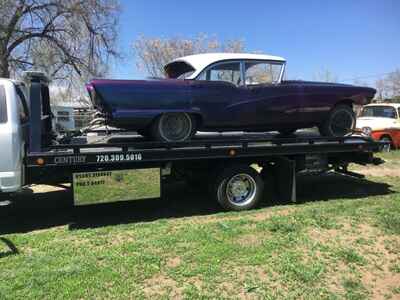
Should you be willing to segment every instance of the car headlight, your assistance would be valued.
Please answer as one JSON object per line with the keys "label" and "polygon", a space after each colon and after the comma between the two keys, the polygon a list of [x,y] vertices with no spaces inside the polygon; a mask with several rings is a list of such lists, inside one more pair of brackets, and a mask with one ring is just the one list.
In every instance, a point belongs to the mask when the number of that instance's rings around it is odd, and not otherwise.
{"label": "car headlight", "polygon": [[362,129],[362,133],[368,136],[370,136],[372,132],[372,131],[371,127],[363,127]]}

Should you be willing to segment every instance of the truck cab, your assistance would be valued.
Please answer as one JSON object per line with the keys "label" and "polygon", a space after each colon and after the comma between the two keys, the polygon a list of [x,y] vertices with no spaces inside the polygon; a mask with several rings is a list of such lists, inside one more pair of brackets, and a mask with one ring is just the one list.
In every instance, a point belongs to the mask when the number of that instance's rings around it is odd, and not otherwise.
{"label": "truck cab", "polygon": [[41,150],[42,146],[49,143],[49,138],[52,132],[51,119],[51,115],[47,79],[40,73],[31,72],[25,74],[25,78],[29,83],[28,87],[24,82],[4,78],[0,78],[0,151],[1,155],[0,164],[0,193],[9,193],[17,191],[26,184],[24,160],[27,151],[33,152]]}
{"label": "truck cab", "polygon": [[26,139],[25,134],[29,119],[28,109],[25,95],[23,89],[24,87],[22,83],[6,79],[0,79],[0,147],[1,151],[0,168],[0,191],[4,193],[18,191],[24,184],[24,172],[23,161],[25,153]]}

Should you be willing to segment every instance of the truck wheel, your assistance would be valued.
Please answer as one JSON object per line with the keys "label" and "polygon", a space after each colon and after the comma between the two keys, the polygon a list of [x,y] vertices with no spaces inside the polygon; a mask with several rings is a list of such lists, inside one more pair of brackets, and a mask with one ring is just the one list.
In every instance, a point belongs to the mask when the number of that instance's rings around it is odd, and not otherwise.
{"label": "truck wheel", "polygon": [[236,165],[238,166],[233,166],[226,169],[217,177],[213,191],[219,204],[224,208],[228,210],[239,211],[251,209],[257,206],[262,198],[264,183],[259,174],[255,170],[248,166],[244,165]]}
{"label": "truck wheel", "polygon": [[389,143],[383,147],[382,152],[390,152],[391,150],[392,145],[392,141],[390,137],[386,136],[384,136],[380,138],[381,143],[382,142],[384,142]]}
{"label": "truck wheel", "polygon": [[159,141],[168,142],[180,142],[189,140],[195,132],[195,119],[187,113],[166,113],[159,116],[152,126],[152,134],[153,138]]}
{"label": "truck wheel", "polygon": [[332,109],[327,119],[319,128],[321,135],[326,136],[340,137],[352,132],[354,128],[356,120],[355,114],[353,110],[350,106],[346,105],[338,105]]}

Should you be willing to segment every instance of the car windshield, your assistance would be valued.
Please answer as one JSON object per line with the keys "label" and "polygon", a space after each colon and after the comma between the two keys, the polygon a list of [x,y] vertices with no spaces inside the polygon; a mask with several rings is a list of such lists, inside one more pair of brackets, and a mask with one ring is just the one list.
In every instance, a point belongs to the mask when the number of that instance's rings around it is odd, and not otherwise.
{"label": "car windshield", "polygon": [[361,117],[374,117],[393,118],[397,118],[396,109],[390,106],[367,106],[366,108],[365,106],[362,112]]}

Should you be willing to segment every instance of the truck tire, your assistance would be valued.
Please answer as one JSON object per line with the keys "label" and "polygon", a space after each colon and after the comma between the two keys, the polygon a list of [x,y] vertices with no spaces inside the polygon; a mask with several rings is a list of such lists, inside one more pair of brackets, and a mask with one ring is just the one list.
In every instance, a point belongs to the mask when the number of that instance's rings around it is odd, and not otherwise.
{"label": "truck tire", "polygon": [[212,191],[215,196],[217,201],[224,209],[238,211],[248,210],[254,208],[258,205],[262,198],[264,186],[264,183],[260,175],[252,168],[246,165],[234,165],[223,170],[220,175],[216,179]]}
{"label": "truck tire", "polygon": [[195,118],[190,115],[186,113],[164,113],[156,119],[152,126],[152,131],[151,129],[152,136],[155,140],[165,142],[181,142],[189,140],[194,134],[196,130],[196,125]]}
{"label": "truck tire", "polygon": [[382,148],[382,152],[390,152],[392,148],[393,143],[391,138],[388,136],[384,136],[380,138],[380,141],[383,142],[389,143]]}
{"label": "truck tire", "polygon": [[319,126],[319,130],[321,135],[325,136],[340,137],[352,132],[354,128],[356,121],[355,113],[350,105],[341,104],[334,107],[329,114],[327,119],[324,123]]}

